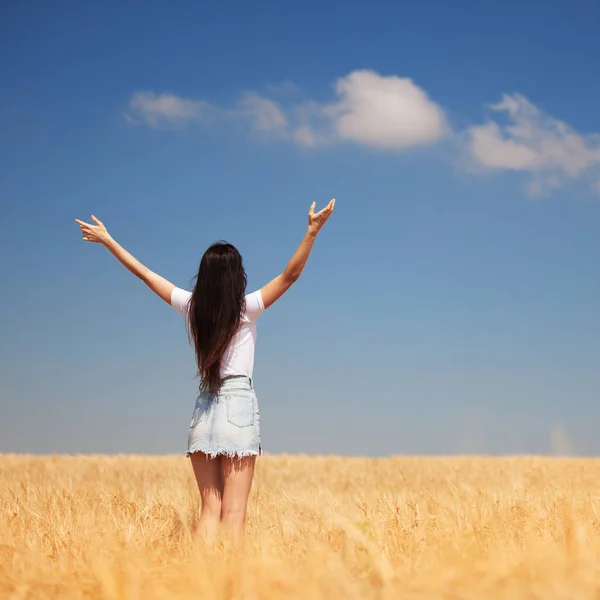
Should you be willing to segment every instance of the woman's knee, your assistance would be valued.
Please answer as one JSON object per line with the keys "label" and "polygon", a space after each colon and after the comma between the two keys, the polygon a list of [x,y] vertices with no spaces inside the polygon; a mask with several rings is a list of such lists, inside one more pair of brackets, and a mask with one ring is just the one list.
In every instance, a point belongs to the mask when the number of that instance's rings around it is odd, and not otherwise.
{"label": "woman's knee", "polygon": [[223,504],[221,511],[221,520],[226,523],[243,522],[246,516],[246,505],[241,503],[234,503],[232,504]]}
{"label": "woman's knee", "polygon": [[214,516],[217,518],[221,517],[222,505],[221,496],[214,494],[201,494],[201,511],[203,515],[209,515]]}

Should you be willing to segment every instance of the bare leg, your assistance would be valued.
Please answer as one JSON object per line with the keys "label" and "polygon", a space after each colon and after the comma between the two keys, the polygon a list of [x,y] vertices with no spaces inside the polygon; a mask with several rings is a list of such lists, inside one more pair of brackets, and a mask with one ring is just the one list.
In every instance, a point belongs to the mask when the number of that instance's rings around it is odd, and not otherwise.
{"label": "bare leg", "polygon": [[218,530],[222,507],[223,486],[221,456],[213,458],[200,452],[190,454],[191,461],[201,498],[201,511],[195,534],[205,541],[213,540]]}
{"label": "bare leg", "polygon": [[247,504],[253,478],[256,456],[252,456],[241,458],[230,458],[223,455],[221,464],[223,485],[221,520],[224,528],[236,542],[243,533],[247,509]]}

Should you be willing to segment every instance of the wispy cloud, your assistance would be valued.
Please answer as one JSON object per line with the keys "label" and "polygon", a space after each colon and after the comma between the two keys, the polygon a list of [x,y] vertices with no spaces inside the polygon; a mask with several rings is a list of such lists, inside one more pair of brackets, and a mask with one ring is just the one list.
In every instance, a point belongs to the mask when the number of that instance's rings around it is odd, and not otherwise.
{"label": "wispy cloud", "polygon": [[220,107],[205,101],[182,98],[172,94],[156,94],[152,92],[136,92],[130,99],[129,108],[125,115],[125,119],[131,124],[143,124],[156,128],[181,128],[194,124],[205,124],[222,120],[246,120],[256,132],[284,135],[288,126],[287,119],[283,111],[276,102],[255,93],[249,93],[243,94],[236,104],[230,108]]}
{"label": "wispy cloud", "polygon": [[495,113],[505,113],[509,123],[503,126],[493,119],[484,124],[472,127],[467,131],[469,155],[475,164],[490,170],[508,170],[525,172],[532,175],[527,189],[531,195],[543,195],[570,182],[588,177],[597,179],[591,186],[600,193],[600,134],[583,135],[565,123],[546,114],[521,94],[504,95],[500,102],[490,107]]}
{"label": "wispy cloud", "polygon": [[392,75],[385,76],[371,70],[356,70],[334,81],[333,98],[330,102],[299,101],[300,89],[290,82],[266,88],[270,96],[256,92],[246,92],[231,106],[219,106],[202,99],[189,99],[166,93],[161,94],[145,91],[133,93],[125,117],[129,122],[151,126],[180,128],[192,125],[236,121],[244,123],[258,135],[269,138],[282,139],[307,148],[348,143],[382,151],[404,150],[434,144],[447,137],[466,148],[470,166],[489,172],[505,170],[530,174],[527,190],[531,195],[542,195],[574,181],[585,181],[600,195],[600,135],[580,133],[566,123],[547,114],[522,95],[505,95],[500,102],[489,107],[493,114],[486,122],[453,132],[443,109],[428,96],[413,80]]}
{"label": "wispy cloud", "polygon": [[288,120],[282,109],[277,103],[270,99],[255,93],[246,93],[240,100],[236,108],[230,111],[230,115],[234,118],[248,118],[256,131],[272,133],[285,133],[288,128]]}
{"label": "wispy cloud", "polygon": [[136,92],[131,98],[129,104],[130,111],[125,116],[130,123],[142,122],[153,127],[157,127],[162,125],[180,127],[185,125],[191,121],[198,121],[208,118],[212,108],[210,104],[206,102],[181,98],[172,94],[163,94],[157,95],[152,92]]}

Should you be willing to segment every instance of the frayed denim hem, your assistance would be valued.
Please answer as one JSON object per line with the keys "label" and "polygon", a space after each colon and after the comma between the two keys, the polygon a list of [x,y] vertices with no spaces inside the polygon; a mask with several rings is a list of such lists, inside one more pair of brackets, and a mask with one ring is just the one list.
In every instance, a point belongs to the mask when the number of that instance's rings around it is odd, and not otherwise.
{"label": "frayed denim hem", "polygon": [[226,456],[229,458],[242,458],[250,456],[258,456],[262,453],[260,446],[258,450],[244,449],[221,448],[217,450],[207,450],[200,447],[193,447],[185,452],[188,458],[191,454],[200,452],[206,455],[210,458],[215,458],[218,456]]}

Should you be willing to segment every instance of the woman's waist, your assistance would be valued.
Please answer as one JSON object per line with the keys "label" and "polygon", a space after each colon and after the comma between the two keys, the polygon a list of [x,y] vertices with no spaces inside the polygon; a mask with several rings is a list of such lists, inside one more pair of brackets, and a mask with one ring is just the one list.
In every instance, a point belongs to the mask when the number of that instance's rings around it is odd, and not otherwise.
{"label": "woman's waist", "polygon": [[249,389],[253,389],[253,382],[252,377],[245,375],[235,375],[226,375],[221,378],[221,390],[226,389],[240,388]]}
{"label": "woman's waist", "polygon": [[202,385],[200,385],[200,390],[199,399],[204,398],[217,396],[225,394],[229,392],[232,393],[236,391],[244,392],[245,391],[254,393],[252,378],[246,375],[226,375],[221,378],[219,390],[215,393],[212,393],[208,391],[202,391]]}

